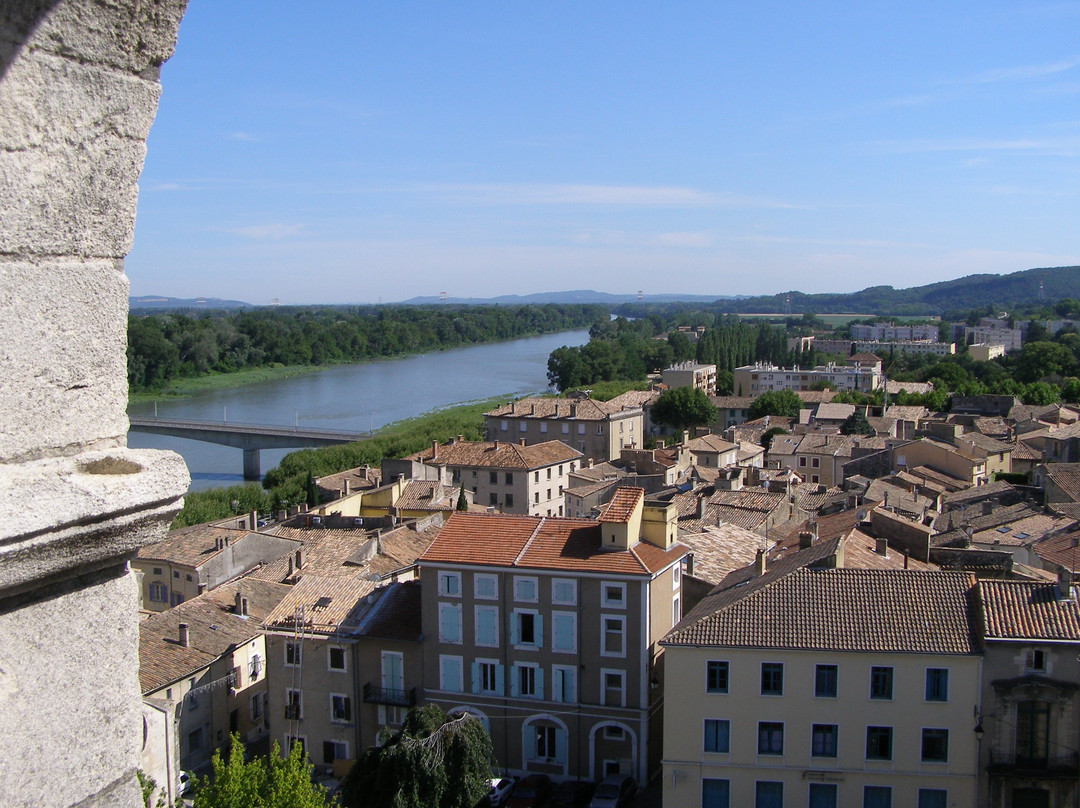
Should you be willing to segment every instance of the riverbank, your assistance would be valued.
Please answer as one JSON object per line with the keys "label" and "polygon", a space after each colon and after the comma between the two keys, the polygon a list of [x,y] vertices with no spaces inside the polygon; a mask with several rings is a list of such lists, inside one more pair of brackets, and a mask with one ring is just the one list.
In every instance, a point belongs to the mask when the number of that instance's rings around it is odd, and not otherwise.
{"label": "riverbank", "polygon": [[130,403],[140,403],[187,398],[198,393],[231,389],[254,383],[279,380],[291,377],[323,371],[329,369],[330,365],[295,365],[291,366],[277,365],[266,367],[246,369],[230,373],[216,373],[206,376],[177,379],[160,390],[140,391],[129,391],[128,399]]}

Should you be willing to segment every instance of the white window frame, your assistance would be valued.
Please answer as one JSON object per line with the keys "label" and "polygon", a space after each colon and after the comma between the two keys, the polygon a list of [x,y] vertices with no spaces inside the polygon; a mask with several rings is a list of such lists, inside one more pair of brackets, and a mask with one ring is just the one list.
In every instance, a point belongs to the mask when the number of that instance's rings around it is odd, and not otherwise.
{"label": "white window frame", "polygon": [[452,571],[440,570],[438,573],[438,591],[439,597],[451,597],[458,598],[462,597],[462,588],[461,573]]}
{"label": "white window frame", "polygon": [[160,582],[150,582],[148,597],[151,602],[160,603],[168,603],[169,599],[169,593],[167,584]]}
{"label": "white window frame", "polygon": [[[608,707],[626,707],[626,671],[619,669],[600,668],[600,686],[601,705]],[[617,704],[612,704],[608,703],[608,691],[616,688],[609,688],[607,682],[607,676],[617,676],[620,681],[620,685],[617,689],[619,693],[619,700]]]}
{"label": "white window frame", "polygon": [[[331,723],[341,725],[349,725],[353,723],[355,719],[354,705],[352,703],[351,698],[348,694],[332,692],[328,694],[329,698],[330,710],[329,714]],[[341,699],[343,706],[347,706],[349,717],[345,718],[339,718],[335,717],[334,702],[335,699]]]}
{"label": "white window frame", "polygon": [[[444,643],[461,645],[463,641],[461,604],[444,603],[441,601],[438,605],[438,623],[439,641]],[[443,635],[443,616],[444,612],[451,612],[456,613],[457,639],[452,639],[448,638]]]}
{"label": "white window frame", "polygon": [[[474,644],[479,647],[499,648],[499,607],[496,605],[474,605]],[[494,627],[493,637],[493,641],[489,642],[482,642],[480,638],[479,626],[481,613],[489,613],[493,615],[492,623]]]}
{"label": "white window frame", "polygon": [[[553,578],[551,584],[551,604],[558,605],[577,606],[577,581],[573,579],[563,578]],[[558,598],[559,586],[570,586],[570,595],[568,599],[562,599]]]}
{"label": "white window frame", "polygon": [[[303,650],[302,643],[298,641],[285,640],[283,648],[283,655],[284,665],[288,667],[296,667],[302,665],[303,657]],[[295,648],[294,661],[289,662],[290,652],[290,648]]]}
{"label": "white window frame", "polygon": [[[538,579],[536,576],[514,576],[513,587],[514,600],[517,602],[537,603],[539,590]],[[532,587],[532,596],[530,597],[526,594],[522,594],[522,588],[530,584]]]}
{"label": "white window frame", "polygon": [[[512,669],[517,683],[517,698],[538,699],[539,697],[537,683],[537,673],[540,669],[539,664],[534,662],[515,662]],[[529,669],[533,671],[532,676],[532,692],[528,694],[523,693],[520,686],[521,682],[520,669]]]}
{"label": "white window frame", "polygon": [[[601,586],[601,606],[605,608],[615,608],[626,609],[626,604],[627,588],[626,583],[602,581]],[[611,599],[608,592],[617,590],[621,593],[619,599]]]}
{"label": "white window frame", "polygon": [[[463,657],[458,655],[439,655],[439,689],[447,692],[462,693],[465,691],[465,686],[463,662]],[[447,671],[451,666],[456,666],[458,679],[459,688],[455,690],[447,689]]]}
{"label": "white window frame", "polygon": [[[532,650],[536,650],[543,647],[543,620],[538,609],[533,609],[529,608],[523,609],[518,608],[512,612],[512,617],[515,627],[516,640],[513,644],[513,647],[518,650],[525,649]],[[532,615],[533,619],[533,642],[523,642],[521,635],[521,629],[520,616],[524,614]]]}
{"label": "white window frame", "polygon": [[[550,650],[554,653],[572,653],[576,654],[578,649],[577,630],[577,613],[570,611],[554,611],[550,613],[551,623],[551,643]],[[571,642],[570,647],[563,648],[556,645],[556,640],[558,633],[556,629],[557,623],[559,618],[568,618],[571,622]]]}
{"label": "white window frame", "polygon": [[[560,703],[577,703],[577,693],[578,669],[576,665],[552,665],[552,671],[550,699]],[[556,687],[556,683],[560,681],[560,674],[562,674],[561,680],[565,690],[566,677],[569,675],[572,691],[568,697],[563,697],[566,693],[557,693]]]}
{"label": "white window frame", "polygon": [[[346,647],[341,645],[329,645],[327,651],[327,671],[340,673],[348,671],[348,656]],[[331,651],[340,650],[342,654],[343,667],[334,667],[332,664],[333,655]]]}
{"label": "white window frame", "polygon": [[[501,664],[498,659],[490,658],[478,658],[474,660],[477,665],[478,678],[475,692],[482,695],[497,695],[499,690],[498,685],[498,680]],[[492,688],[486,689],[483,684],[483,666],[492,666],[494,672],[492,678]]]}
{"label": "white window frame", "polygon": [[[627,621],[625,615],[606,614],[602,613],[600,617],[600,639],[601,643],[600,652],[601,657],[625,658],[628,643],[626,627]],[[607,646],[607,620],[618,621],[620,625],[621,649],[617,652],[609,650]]]}
{"label": "white window frame", "polygon": [[[478,600],[498,600],[498,576],[494,574],[476,573],[474,576],[474,598]],[[490,582],[491,586],[491,594],[482,594],[481,587],[482,582]]]}

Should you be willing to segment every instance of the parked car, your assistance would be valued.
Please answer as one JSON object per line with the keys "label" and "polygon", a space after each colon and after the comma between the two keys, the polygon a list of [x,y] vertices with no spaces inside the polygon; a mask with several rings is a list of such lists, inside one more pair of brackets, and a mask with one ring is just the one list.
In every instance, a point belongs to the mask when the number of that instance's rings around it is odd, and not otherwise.
{"label": "parked car", "polygon": [[194,779],[189,772],[181,771],[178,780],[179,792],[181,795],[185,795],[189,793],[193,786]]}
{"label": "parked car", "polygon": [[550,804],[552,808],[586,808],[596,788],[595,784],[588,782],[566,780],[556,785],[552,792]]}
{"label": "parked car", "polygon": [[517,781],[517,777],[506,777],[502,778],[491,778],[488,801],[492,808],[497,808],[503,804],[507,799]]}
{"label": "parked car", "polygon": [[505,808],[538,808],[547,804],[551,791],[551,780],[546,774],[530,774],[519,781],[514,787]]}
{"label": "parked car", "polygon": [[621,775],[611,775],[606,777],[599,783],[589,804],[589,808],[622,808],[627,805],[636,793],[637,787],[632,777]]}

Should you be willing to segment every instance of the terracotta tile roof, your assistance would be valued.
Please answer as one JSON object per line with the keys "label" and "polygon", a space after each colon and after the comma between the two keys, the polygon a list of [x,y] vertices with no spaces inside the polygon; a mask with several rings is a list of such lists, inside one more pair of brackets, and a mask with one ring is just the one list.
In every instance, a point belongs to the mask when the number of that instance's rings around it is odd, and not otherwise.
{"label": "terracotta tile roof", "polygon": [[1052,570],[1061,565],[1074,574],[1080,570],[1080,531],[1070,531],[1039,540],[1032,548],[1042,561],[1049,565]]}
{"label": "terracotta tile roof", "polygon": [[823,403],[818,406],[815,415],[816,420],[835,420],[844,421],[856,411],[854,405],[841,403],[833,403]]}
{"label": "terracotta tile roof", "polygon": [[636,507],[643,502],[645,493],[644,489],[625,486],[621,486],[615,492],[611,500],[602,507],[597,521],[604,523],[624,523],[628,522]]}
{"label": "terracotta tile roof", "polygon": [[375,582],[358,578],[330,577],[306,575],[291,590],[265,620],[266,628],[292,631],[298,620],[302,621],[305,633],[334,634],[341,626],[354,626],[359,624],[361,615],[367,607],[366,596],[373,592],[379,585]]}
{"label": "terracotta tile roof", "polygon": [[636,408],[650,405],[658,399],[660,394],[658,391],[649,390],[647,391],[627,391],[611,399],[607,402],[609,406],[621,408],[629,407]]}
{"label": "terracotta tile roof", "polygon": [[[928,414],[928,410],[922,406],[904,406],[890,405],[886,414],[889,417],[904,421],[918,421],[924,419]],[[893,384],[901,384],[890,381],[890,392],[893,392],[892,387]]]}
{"label": "terracotta tile roof", "polygon": [[344,483],[348,481],[351,492],[367,490],[381,485],[381,469],[361,466],[334,474],[316,478],[315,482],[318,487],[331,491],[340,491],[344,489]]}
{"label": "terracotta tile roof", "polygon": [[970,482],[957,478],[926,466],[919,466],[907,469],[907,473],[922,480],[937,483],[944,490],[955,491],[972,487]]}
{"label": "terracotta tile roof", "polygon": [[382,534],[378,539],[378,553],[371,558],[368,564],[371,573],[384,577],[388,576],[405,568],[412,567],[438,534],[442,523],[433,523],[419,529],[409,526],[403,526]]}
{"label": "terracotta tile roof", "polygon": [[982,416],[974,419],[972,423],[972,429],[981,434],[997,438],[1001,438],[1005,437],[1009,434],[1010,429],[1005,419],[999,416]]}
{"label": "terracotta tile roof", "polygon": [[822,433],[809,433],[802,436],[798,446],[797,454],[812,454],[847,457],[851,455],[854,442],[853,436]]}
{"label": "terracotta tile roof", "polygon": [[690,440],[688,444],[690,451],[697,453],[724,453],[738,450],[738,446],[725,440],[718,435],[708,434]]}
{"label": "terracotta tile roof", "polygon": [[744,488],[736,491],[724,490],[715,491],[709,498],[709,503],[765,513],[770,513],[784,503],[785,493],[766,491],[756,488]]}
{"label": "terracotta tile roof", "polygon": [[[1013,451],[1013,444],[1002,442],[992,437],[976,432],[966,432],[957,439],[958,443],[971,445],[977,450],[986,454],[997,454]],[[976,452],[968,448],[968,454],[976,454]]]}
{"label": "terracotta tile roof", "polygon": [[200,566],[222,551],[216,546],[224,540],[234,543],[248,534],[247,530],[226,527],[213,523],[207,523],[169,531],[165,539],[159,542],[141,547],[136,556],[141,559],[160,560],[175,564],[196,567]]}
{"label": "terracotta tile roof", "polygon": [[723,523],[718,525],[704,527],[701,531],[691,532],[680,529],[679,540],[691,548],[694,558],[694,577],[715,584],[723,580],[728,574],[753,562],[757,550],[763,546],[763,536],[732,524]]}
{"label": "terracotta tile roof", "polygon": [[[915,382],[905,382],[895,381],[891,379],[887,381],[886,387],[889,394],[896,394],[900,392],[906,392],[916,394],[925,394],[933,391],[934,387],[932,383],[928,382],[921,383]],[[892,413],[893,407],[888,410]]]}
{"label": "terracotta tile roof", "polygon": [[453,441],[439,445],[436,451],[431,447],[405,457],[409,460],[419,461],[438,466],[472,467],[496,469],[522,470],[539,468],[557,463],[575,460],[583,456],[581,452],[557,440],[551,440],[536,444],[523,446],[519,444],[501,441],[490,442],[478,441]]}
{"label": "terracotta tile roof", "polygon": [[710,402],[719,409],[748,409],[754,402],[754,397],[738,396],[709,396]]}
{"label": "terracotta tile roof", "polygon": [[455,512],[443,526],[435,540],[420,558],[420,563],[452,563],[525,568],[607,572],[632,575],[650,575],[681,558],[689,550],[681,543],[666,551],[642,541],[625,551],[606,551],[601,548],[600,522],[592,520],[493,514],[478,514]]}
{"label": "terracotta tile roof", "polygon": [[420,641],[422,637],[421,614],[421,584],[417,581],[409,581],[390,585],[381,596],[374,608],[362,624],[361,633],[365,636],[382,639],[410,641]]}
{"label": "terracotta tile roof", "polygon": [[847,498],[846,492],[838,486],[828,487],[813,483],[802,483],[792,487],[792,495],[794,504],[799,508],[805,511],[817,511],[828,506],[846,502]]}
{"label": "terracotta tile roof", "polygon": [[969,654],[978,653],[970,595],[976,577],[966,573],[901,570],[799,569],[784,576],[769,572],[757,579],[762,583],[710,593],[662,642],[666,645],[728,646],[781,649],[886,653]]}
{"label": "terracotta tile roof", "polygon": [[1045,476],[1055,484],[1063,493],[1074,501],[1080,501],[1080,463],[1046,463],[1045,468]]}
{"label": "terracotta tile roof", "polygon": [[[292,589],[288,586],[261,581],[244,580],[223,585],[166,611],[149,615],[139,625],[139,675],[142,694],[147,694],[187,677],[207,666],[234,646],[250,640],[259,634],[262,621]],[[248,617],[243,617],[234,613],[236,592],[248,600]],[[188,623],[189,647],[184,649],[179,643],[179,623]]]}
{"label": "terracotta tile roof", "polygon": [[1043,455],[1042,452],[1034,448],[1025,439],[1018,439],[1014,445],[1012,457],[1014,461],[1020,460],[1037,461],[1041,460]]}
{"label": "terracotta tile roof", "polygon": [[1033,544],[1040,539],[1068,529],[1076,524],[1074,519],[1047,513],[1035,513],[1004,523],[975,531],[972,537],[972,542],[977,544],[1011,546],[1021,547]]}
{"label": "terracotta tile roof", "polygon": [[737,462],[743,463],[751,459],[765,454],[765,448],[756,444],[743,441],[739,442],[739,450],[737,454]]}
{"label": "terracotta tile roof", "polygon": [[944,504],[951,509],[955,507],[962,507],[969,503],[987,499],[1015,497],[1017,488],[1004,480],[997,480],[982,485],[944,494]]}
{"label": "terracotta tile roof", "polygon": [[797,395],[803,403],[824,403],[831,402],[837,391],[827,390],[822,391],[795,391]]}
{"label": "terracotta tile roof", "polygon": [[[724,505],[710,504],[706,506],[705,518],[698,523],[702,527],[709,525],[729,524],[753,531],[763,528],[768,519],[768,512],[758,511]],[[688,527],[695,526],[691,522]]]}
{"label": "terracotta tile roof", "polygon": [[443,486],[439,481],[421,480],[410,480],[405,485],[398,500],[394,504],[399,511],[407,510],[416,511],[450,511],[456,508],[457,492],[452,486]]}
{"label": "terracotta tile roof", "polygon": [[613,414],[617,414],[627,409],[615,404],[589,399],[524,398],[500,406],[486,413],[484,417],[503,418],[568,419],[594,421],[608,420]]}
{"label": "terracotta tile roof", "polygon": [[1080,642],[1080,607],[1074,589],[1071,597],[1063,599],[1059,597],[1056,583],[984,579],[979,584],[985,635],[988,640],[1059,640]]}
{"label": "terracotta tile roof", "polygon": [[798,535],[801,531],[809,529],[816,533],[819,541],[845,538],[858,524],[860,511],[867,514],[881,503],[868,498],[858,509],[849,509],[830,514],[817,516],[798,522],[793,520],[775,529],[770,536],[775,542],[778,552],[798,545]]}

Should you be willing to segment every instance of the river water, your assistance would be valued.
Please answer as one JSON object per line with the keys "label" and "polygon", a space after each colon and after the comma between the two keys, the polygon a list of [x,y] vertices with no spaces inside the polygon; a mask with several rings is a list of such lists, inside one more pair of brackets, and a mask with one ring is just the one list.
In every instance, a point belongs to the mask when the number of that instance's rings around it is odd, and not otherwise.
{"label": "river water", "polygon": [[[538,393],[547,389],[547,359],[552,350],[564,345],[579,346],[588,342],[588,331],[582,330],[455,349],[416,356],[334,367],[327,370],[222,390],[199,393],[189,398],[132,404],[128,409],[131,416],[152,417],[168,418],[294,426],[362,432],[453,405],[498,396],[511,397]],[[242,483],[242,452],[238,449],[197,441],[131,432],[128,437],[129,447],[167,449],[182,454],[192,474],[191,491]],[[261,465],[263,473],[278,464],[290,450],[262,450]]]}

